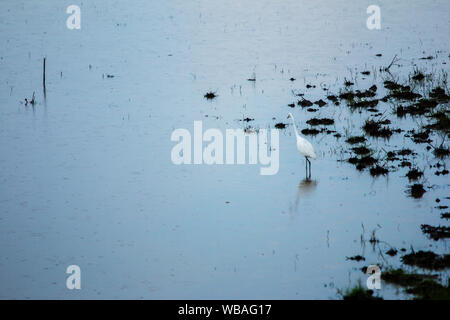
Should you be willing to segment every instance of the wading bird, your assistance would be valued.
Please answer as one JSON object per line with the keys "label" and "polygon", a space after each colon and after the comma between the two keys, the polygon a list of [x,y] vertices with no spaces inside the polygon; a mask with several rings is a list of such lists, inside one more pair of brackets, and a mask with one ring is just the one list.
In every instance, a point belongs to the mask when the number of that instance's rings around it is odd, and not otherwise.
{"label": "wading bird", "polygon": [[[293,124],[294,130],[296,137],[297,148],[300,153],[300,154],[304,156],[306,160],[306,175],[308,180],[311,176],[311,163],[309,159],[309,158],[316,159],[317,157],[315,153],[314,149],[311,143],[307,140],[298,134],[297,128],[295,122],[293,115],[289,112],[287,119],[291,118]],[[308,173],[308,162],[309,164],[309,176]]]}

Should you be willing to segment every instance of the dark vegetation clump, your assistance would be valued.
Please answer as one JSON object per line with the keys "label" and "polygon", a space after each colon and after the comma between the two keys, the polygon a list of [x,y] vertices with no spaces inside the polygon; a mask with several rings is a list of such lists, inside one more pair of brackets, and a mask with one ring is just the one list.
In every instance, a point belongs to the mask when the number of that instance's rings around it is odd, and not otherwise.
{"label": "dark vegetation clump", "polygon": [[391,161],[401,160],[399,159],[401,158],[398,158],[396,153],[392,151],[390,151],[387,153],[387,157],[386,160]]}
{"label": "dark vegetation clump", "polygon": [[301,132],[302,134],[307,135],[318,135],[316,134],[320,133],[320,131],[316,129],[303,129]]}
{"label": "dark vegetation clump", "polygon": [[369,88],[370,89],[364,91],[356,90],[355,95],[356,97],[361,99],[362,98],[370,98],[375,96],[376,95],[376,91],[377,89],[376,85],[373,86]]}
{"label": "dark vegetation clump", "polygon": [[417,132],[416,134],[413,130],[412,138],[413,136],[413,141],[416,143],[428,143],[432,141],[429,138],[430,131],[428,130],[424,130],[426,131]]}
{"label": "dark vegetation clump", "polygon": [[439,146],[441,147],[436,148],[433,150],[433,154],[438,158],[440,158],[442,159],[450,155],[450,149],[443,146]]}
{"label": "dark vegetation clump", "polygon": [[370,170],[370,174],[373,176],[385,175],[389,172],[388,169],[385,168],[378,165],[376,166],[371,168]]}
{"label": "dark vegetation clump", "polygon": [[355,93],[351,92],[353,91],[350,91],[342,93],[339,95],[340,100],[341,99],[350,101],[354,100],[355,96]]}
{"label": "dark vegetation clump", "polygon": [[413,151],[410,149],[405,148],[400,150],[399,151],[398,149],[397,154],[401,156],[405,156],[413,154]]}
{"label": "dark vegetation clump", "polygon": [[406,87],[401,85],[397,83],[392,81],[387,80],[383,82],[385,88],[389,90],[398,90],[402,89],[404,90],[408,88],[409,90],[409,87]]}
{"label": "dark vegetation clump", "polygon": [[314,104],[319,105],[317,106],[322,107],[327,104],[324,100],[320,99],[320,100],[314,102]]}
{"label": "dark vegetation clump", "polygon": [[449,238],[450,238],[450,227],[442,226],[438,226],[436,227],[425,224],[422,224],[421,227],[422,232],[427,235],[432,239],[436,241],[440,239]]}
{"label": "dark vegetation clump", "polygon": [[366,141],[366,138],[362,136],[351,136],[353,137],[349,137],[346,141],[348,143],[353,145],[354,144],[361,143]]}
{"label": "dark vegetation clump", "polygon": [[421,283],[422,281],[437,278],[437,276],[435,275],[424,274],[410,273],[407,272],[402,269],[389,269],[383,271],[381,275],[382,280],[394,284],[407,287],[414,286]]}
{"label": "dark vegetation clump", "polygon": [[359,285],[350,290],[347,290],[347,292],[343,294],[342,295],[342,296],[344,300],[357,301],[369,301],[384,300],[380,297],[377,297],[372,294],[374,294],[373,290],[368,290],[364,288],[363,288],[360,283]]}
{"label": "dark vegetation clump", "polygon": [[352,148],[352,150],[355,154],[360,155],[365,155],[371,153],[371,150],[364,146],[359,146],[361,147],[356,147]]}
{"label": "dark vegetation clump", "polygon": [[441,171],[437,171],[436,170],[435,175],[439,176],[440,175],[447,175],[449,172],[450,171],[445,169]]}
{"label": "dark vegetation clump", "polygon": [[449,219],[450,217],[450,212],[445,212],[447,213],[442,213],[441,216],[442,219]]}
{"label": "dark vegetation clump", "polygon": [[350,107],[355,108],[373,108],[377,106],[378,104],[378,99],[374,99],[372,100],[365,100],[353,101],[350,103],[349,104]]}
{"label": "dark vegetation clump", "polygon": [[418,98],[423,97],[419,94],[411,91],[411,89],[409,86],[405,86],[392,81],[385,81],[384,83],[384,87],[390,91],[389,95],[388,95],[382,99],[385,101],[389,100],[387,99],[408,100],[414,100]]}
{"label": "dark vegetation clump", "polygon": [[204,96],[204,98],[208,99],[206,100],[211,100],[217,97],[216,93],[214,92],[207,92]]}
{"label": "dark vegetation clump", "polygon": [[409,187],[409,192],[412,197],[417,199],[422,197],[426,190],[424,189],[422,184],[413,184],[413,185]]}
{"label": "dark vegetation clump", "polygon": [[420,99],[415,105],[418,109],[425,112],[435,108],[437,105],[438,104],[435,99]]}
{"label": "dark vegetation clump", "polygon": [[443,103],[447,102],[450,100],[450,96],[448,96],[445,92],[445,90],[440,87],[435,87],[429,94],[430,98],[433,98],[437,100],[438,102]]}
{"label": "dark vegetation clump", "polygon": [[365,156],[360,158],[356,157],[352,157],[349,159],[348,160],[349,163],[356,165],[356,167],[358,170],[362,170],[367,167],[371,166],[377,163],[377,160],[371,156]]}
{"label": "dark vegetation clump", "polygon": [[412,165],[412,163],[408,161],[402,161],[399,166],[402,167],[411,167]]}
{"label": "dark vegetation clump", "polygon": [[328,94],[327,99],[333,102],[338,102],[338,97],[334,95],[329,95]]}
{"label": "dark vegetation clump", "polygon": [[313,118],[307,121],[306,122],[306,123],[313,126],[322,125],[330,125],[334,124],[334,120],[329,118]]}
{"label": "dark vegetation clump", "polygon": [[418,115],[424,115],[428,113],[434,109],[438,104],[435,99],[422,99],[417,102],[417,103],[404,107],[399,105],[396,109],[396,115],[399,117],[403,117],[408,114],[413,116]]}
{"label": "dark vegetation clump", "polygon": [[417,81],[422,81],[425,77],[425,76],[422,72],[418,71],[416,71],[413,76],[412,79],[412,80]]}
{"label": "dark vegetation clump", "polygon": [[447,115],[446,112],[440,111],[429,116],[435,120],[436,121],[432,123],[424,127],[427,127],[425,128],[441,131],[448,132],[450,129],[450,119]]}
{"label": "dark vegetation clump", "polygon": [[450,279],[445,287],[438,282],[431,280],[426,280],[415,286],[406,290],[406,292],[415,295],[417,299],[426,300],[450,300]]}
{"label": "dark vegetation clump", "polygon": [[277,123],[276,125],[275,123],[275,128],[279,129],[283,129],[286,128],[286,124],[282,123]]}
{"label": "dark vegetation clump", "polygon": [[309,107],[313,105],[314,104],[310,101],[306,99],[301,99],[303,100],[299,100],[297,103],[299,106],[304,107]]}
{"label": "dark vegetation clump", "polygon": [[412,168],[406,175],[410,181],[413,181],[418,179],[423,176],[423,171],[420,171],[416,168]]}
{"label": "dark vegetation clump", "polygon": [[414,295],[415,299],[426,300],[450,300],[450,281],[448,281],[447,286],[444,286],[435,280],[439,278],[437,275],[410,273],[401,269],[391,269],[383,271],[381,278],[385,281],[405,288],[405,292]]}
{"label": "dark vegetation clump", "polygon": [[439,255],[431,251],[422,251],[414,252],[404,255],[401,259],[404,264],[411,266],[415,266],[426,269],[433,270],[441,270],[450,267],[450,254]]}
{"label": "dark vegetation clump", "polygon": [[382,125],[389,123],[388,120],[381,121],[380,119],[379,121],[373,120],[366,120],[364,126],[362,127],[365,132],[374,137],[380,137],[389,138],[393,133],[393,131],[388,127],[382,127]]}

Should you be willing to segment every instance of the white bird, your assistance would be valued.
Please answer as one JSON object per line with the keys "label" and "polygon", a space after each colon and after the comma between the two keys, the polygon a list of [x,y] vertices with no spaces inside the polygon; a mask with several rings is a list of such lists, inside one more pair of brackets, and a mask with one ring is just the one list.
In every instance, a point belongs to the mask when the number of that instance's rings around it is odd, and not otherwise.
{"label": "white bird", "polygon": [[[287,119],[291,118],[293,123],[294,131],[296,136],[296,140],[297,148],[300,153],[300,154],[304,156],[306,160],[306,172],[307,178],[311,178],[311,163],[309,159],[309,158],[316,159],[317,157],[315,153],[314,149],[311,143],[306,139],[299,135],[295,122],[294,116],[290,113],[289,113]],[[309,177],[308,174],[308,162],[309,164]]]}

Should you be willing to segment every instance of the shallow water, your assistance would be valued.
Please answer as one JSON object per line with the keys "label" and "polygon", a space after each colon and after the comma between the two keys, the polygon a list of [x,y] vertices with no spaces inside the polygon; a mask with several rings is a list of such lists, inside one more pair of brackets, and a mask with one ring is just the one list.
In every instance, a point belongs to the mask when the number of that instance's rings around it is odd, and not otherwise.
{"label": "shallow water", "polygon": [[[367,30],[366,25],[368,0],[350,5],[345,1],[293,1],[252,1],[244,3],[202,1],[159,3],[144,1],[91,1],[82,4],[81,30],[67,30],[65,4],[55,1],[0,2],[0,144],[2,151],[0,159],[0,298],[158,298],[191,299],[219,298],[254,299],[338,298],[337,289],[344,289],[368,277],[359,269],[370,264],[399,265],[400,258],[380,254],[392,247],[448,253],[448,240],[431,241],[420,231],[420,224],[444,225],[434,199],[441,198],[439,205],[448,205],[448,176],[436,176],[428,165],[437,163],[432,154],[399,133],[387,140],[370,138],[368,144],[375,149],[396,150],[408,147],[418,153],[414,162],[425,171],[424,185],[434,187],[417,200],[407,196],[406,168],[375,178],[344,161],[351,155],[344,152],[346,134],[359,135],[367,113],[350,112],[346,106],[327,106],[314,113],[286,106],[297,100],[292,90],[313,101],[327,97],[322,85],[337,94],[345,79],[356,80],[354,87],[365,90],[376,82],[380,95],[385,74],[373,71],[388,65],[396,53],[401,60],[391,71],[401,80],[407,79],[415,64],[427,72],[449,71],[448,1],[400,1],[381,3],[382,30]],[[280,171],[274,176],[260,176],[259,165],[174,165],[170,160],[172,130],[183,127],[193,132],[193,121],[202,119],[204,128],[273,128],[277,122],[288,123],[287,112],[292,112],[300,129],[307,128],[305,121],[313,117],[332,117],[336,124],[329,127],[344,136],[340,139],[322,133],[308,138],[314,145],[319,158],[312,162],[312,182],[305,182],[305,163],[298,153],[291,125],[280,131]],[[74,263],[82,269],[82,290],[67,290],[65,269]],[[387,104],[378,105],[395,128],[409,129],[418,126],[411,117],[398,121]],[[404,298],[396,288],[383,284],[380,294],[386,298]],[[47,56],[46,99],[42,91],[42,57]],[[374,250],[368,241],[374,229],[381,242]],[[33,107],[22,103],[35,92],[37,104]],[[361,253],[367,261],[355,262],[345,258]],[[219,97],[209,102],[202,95],[213,90]],[[248,123],[238,121],[246,116],[256,119]],[[371,75],[364,78],[359,72],[370,69]],[[430,61],[419,58],[430,55],[437,57]],[[433,142],[439,145],[441,138],[433,135]],[[315,84],[317,88],[306,89],[305,84]],[[256,82],[246,81],[255,75]]]}

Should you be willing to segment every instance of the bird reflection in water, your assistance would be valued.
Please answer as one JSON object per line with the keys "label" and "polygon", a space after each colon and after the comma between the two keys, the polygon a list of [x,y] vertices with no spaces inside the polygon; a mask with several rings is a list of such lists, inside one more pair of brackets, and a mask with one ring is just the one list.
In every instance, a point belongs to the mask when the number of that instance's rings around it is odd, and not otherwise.
{"label": "bird reflection in water", "polygon": [[316,188],[318,184],[318,182],[319,181],[306,178],[299,183],[296,198],[294,211],[297,212],[298,210],[298,206],[301,198],[305,198],[309,195],[313,193]]}

